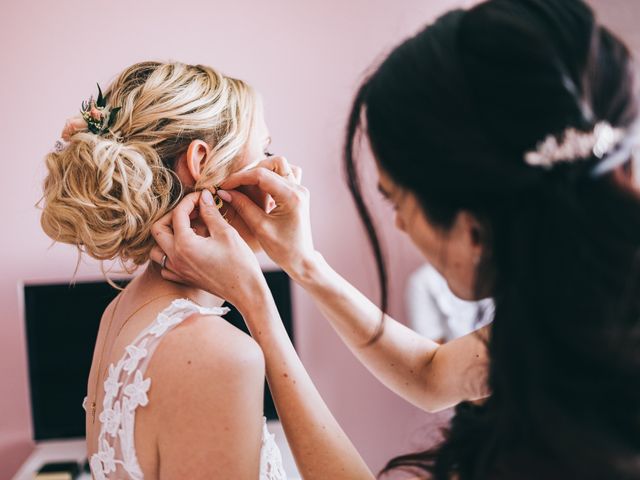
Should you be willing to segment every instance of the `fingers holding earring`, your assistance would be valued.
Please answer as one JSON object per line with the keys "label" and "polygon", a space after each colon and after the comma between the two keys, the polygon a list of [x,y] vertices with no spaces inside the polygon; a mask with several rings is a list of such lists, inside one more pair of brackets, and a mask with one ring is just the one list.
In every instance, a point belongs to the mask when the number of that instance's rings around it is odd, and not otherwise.
{"label": "fingers holding earring", "polygon": [[224,206],[224,203],[222,199],[217,193],[217,191],[222,188],[218,185],[213,185],[215,186],[211,189],[210,189],[215,207],[219,210]]}

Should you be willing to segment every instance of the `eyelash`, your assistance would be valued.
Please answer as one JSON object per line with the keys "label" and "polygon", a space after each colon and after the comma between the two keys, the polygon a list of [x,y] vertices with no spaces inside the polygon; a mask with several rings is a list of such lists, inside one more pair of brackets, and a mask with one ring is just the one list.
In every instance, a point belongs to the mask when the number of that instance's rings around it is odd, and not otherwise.
{"label": "eyelash", "polygon": [[264,153],[266,156],[267,157],[271,157],[275,155],[269,151],[265,151]]}

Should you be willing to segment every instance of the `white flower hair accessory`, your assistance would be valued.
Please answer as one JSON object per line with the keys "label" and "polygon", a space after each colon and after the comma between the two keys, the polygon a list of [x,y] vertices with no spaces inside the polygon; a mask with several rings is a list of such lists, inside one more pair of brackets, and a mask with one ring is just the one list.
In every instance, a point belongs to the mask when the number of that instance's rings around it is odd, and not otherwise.
{"label": "white flower hair accessory", "polygon": [[625,131],[620,128],[613,128],[607,121],[601,121],[596,124],[591,132],[580,131],[574,128],[568,128],[562,133],[560,143],[555,135],[549,135],[541,142],[537,144],[536,150],[525,153],[524,158],[527,165],[549,169],[559,163],[570,163],[576,160],[585,159],[594,156],[601,159],[615,147],[625,136]]}

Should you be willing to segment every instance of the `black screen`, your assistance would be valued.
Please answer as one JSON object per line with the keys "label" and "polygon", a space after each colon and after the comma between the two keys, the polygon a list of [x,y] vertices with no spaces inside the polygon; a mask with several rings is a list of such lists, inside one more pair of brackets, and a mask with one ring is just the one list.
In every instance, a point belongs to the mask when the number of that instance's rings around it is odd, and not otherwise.
{"label": "black screen", "polygon": [[[74,284],[30,284],[24,286],[24,297],[31,401],[34,440],[76,438],[85,436],[85,413],[81,405],[87,390],[87,382],[100,320],[104,310],[118,292],[106,282],[78,282]],[[293,340],[293,329],[290,285],[288,276],[282,271],[265,272],[266,280],[271,290],[289,335]],[[269,419],[278,419],[268,387],[265,386],[264,414]],[[231,310],[225,317],[229,322],[248,333],[242,318],[233,306],[227,305]]]}

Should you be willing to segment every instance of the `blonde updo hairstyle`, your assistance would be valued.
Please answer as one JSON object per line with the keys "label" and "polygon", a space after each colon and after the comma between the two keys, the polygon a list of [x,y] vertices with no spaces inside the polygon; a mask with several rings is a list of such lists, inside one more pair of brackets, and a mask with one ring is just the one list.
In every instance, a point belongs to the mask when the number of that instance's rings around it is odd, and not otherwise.
{"label": "blonde updo hairstyle", "polygon": [[108,132],[98,135],[85,131],[74,134],[65,148],[48,154],[45,159],[48,172],[44,185],[41,225],[47,235],[56,241],[77,245],[79,250],[98,260],[119,260],[128,273],[148,261],[153,242],[150,230],[152,224],[173,208],[186,192],[173,170],[176,160],[185,152],[192,141],[200,138],[212,148],[195,186],[196,190],[217,185],[231,173],[234,161],[241,157],[249,140],[256,100],[255,91],[243,81],[225,76],[206,66],[177,63],[142,62],[128,68],[104,91],[109,107],[122,107]]}

